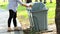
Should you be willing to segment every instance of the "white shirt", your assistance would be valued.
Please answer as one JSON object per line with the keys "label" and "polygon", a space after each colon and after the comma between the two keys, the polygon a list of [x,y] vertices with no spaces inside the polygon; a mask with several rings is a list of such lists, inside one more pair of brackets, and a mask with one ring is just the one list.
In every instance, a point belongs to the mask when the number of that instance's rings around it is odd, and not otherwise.
{"label": "white shirt", "polygon": [[12,9],[15,13],[16,12],[18,5],[18,3],[23,4],[21,0],[7,0],[9,1],[8,8],[8,9]]}

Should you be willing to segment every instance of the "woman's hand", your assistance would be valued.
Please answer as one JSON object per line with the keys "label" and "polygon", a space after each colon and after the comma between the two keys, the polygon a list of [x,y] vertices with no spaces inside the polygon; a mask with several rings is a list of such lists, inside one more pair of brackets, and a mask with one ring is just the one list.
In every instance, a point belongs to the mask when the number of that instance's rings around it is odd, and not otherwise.
{"label": "woman's hand", "polygon": [[32,7],[32,5],[24,4],[21,5],[27,7]]}
{"label": "woman's hand", "polygon": [[29,7],[32,7],[32,5],[29,5]]}
{"label": "woman's hand", "polygon": [[29,7],[25,4],[22,4],[22,6]]}

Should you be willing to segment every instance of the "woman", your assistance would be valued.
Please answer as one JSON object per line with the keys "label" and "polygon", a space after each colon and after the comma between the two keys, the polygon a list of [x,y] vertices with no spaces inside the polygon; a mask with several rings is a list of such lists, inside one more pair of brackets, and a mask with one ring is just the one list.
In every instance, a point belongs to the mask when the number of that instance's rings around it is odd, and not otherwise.
{"label": "woman", "polygon": [[9,2],[8,6],[9,12],[8,24],[8,31],[11,31],[12,30],[11,27],[10,28],[12,18],[13,18],[14,30],[19,30],[17,26],[16,18],[17,16],[17,11],[18,3],[19,3],[23,6],[27,7],[26,4],[22,3],[22,1],[20,0],[8,0]]}

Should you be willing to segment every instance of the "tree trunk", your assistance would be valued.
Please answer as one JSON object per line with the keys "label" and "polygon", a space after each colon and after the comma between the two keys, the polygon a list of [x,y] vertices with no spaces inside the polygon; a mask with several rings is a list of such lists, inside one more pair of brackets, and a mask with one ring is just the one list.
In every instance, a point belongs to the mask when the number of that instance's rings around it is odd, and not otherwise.
{"label": "tree trunk", "polygon": [[[46,4],[46,0],[44,0],[44,4]],[[40,2],[43,2],[43,0],[40,0]]]}
{"label": "tree trunk", "polygon": [[60,0],[56,0],[56,13],[55,20],[57,32],[57,34],[60,34]]}
{"label": "tree trunk", "polygon": [[2,1],[5,2],[5,0]]}
{"label": "tree trunk", "polygon": [[46,0],[44,0],[44,4],[46,4]]}
{"label": "tree trunk", "polygon": [[52,3],[52,0],[50,0],[50,3]]}
{"label": "tree trunk", "polygon": [[42,2],[42,0],[39,1]]}
{"label": "tree trunk", "polygon": [[22,1],[23,3],[23,0]]}
{"label": "tree trunk", "polygon": [[38,2],[38,0],[35,0],[35,2]]}
{"label": "tree trunk", "polygon": [[28,3],[32,2],[32,0],[26,0],[26,3]]}

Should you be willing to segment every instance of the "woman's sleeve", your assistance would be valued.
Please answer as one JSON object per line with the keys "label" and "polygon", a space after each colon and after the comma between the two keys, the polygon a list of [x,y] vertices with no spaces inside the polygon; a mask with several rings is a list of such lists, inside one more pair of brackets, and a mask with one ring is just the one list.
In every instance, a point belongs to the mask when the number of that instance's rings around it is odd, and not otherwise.
{"label": "woman's sleeve", "polygon": [[21,0],[17,0],[18,3],[22,5],[23,4],[24,4]]}

